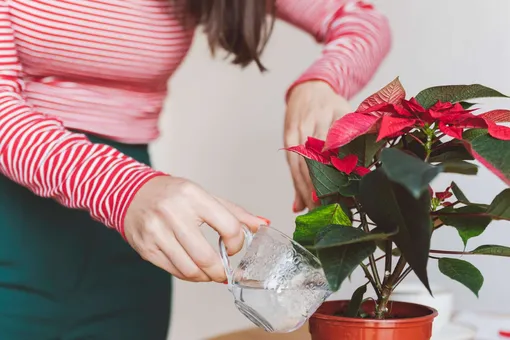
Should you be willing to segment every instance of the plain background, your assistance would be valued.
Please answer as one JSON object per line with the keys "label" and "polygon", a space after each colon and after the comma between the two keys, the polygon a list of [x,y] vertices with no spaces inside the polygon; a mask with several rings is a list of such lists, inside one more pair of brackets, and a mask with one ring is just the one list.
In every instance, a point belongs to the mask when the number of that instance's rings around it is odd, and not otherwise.
{"label": "plain background", "polygon": [[[287,86],[320,54],[320,48],[308,35],[279,22],[263,59],[270,72],[262,76],[253,66],[243,71],[218,58],[214,60],[210,57],[203,34],[198,34],[190,54],[171,82],[170,94],[161,123],[162,136],[151,148],[156,168],[192,179],[216,194],[238,203],[254,213],[271,219],[274,227],[291,235],[295,216],[292,212],[293,190],[282,146],[282,133],[285,108],[283,97]],[[510,95],[510,2],[506,0],[451,0],[405,1],[388,0],[375,2],[379,9],[389,17],[393,32],[393,50],[368,86],[351,102],[354,107],[364,98],[399,75],[410,97],[427,86],[442,84],[482,83]],[[176,282],[170,338],[174,340],[195,340],[250,326],[249,322],[236,310],[226,287],[220,284],[196,284]],[[483,272],[486,281],[478,299],[462,286],[442,276],[434,262],[429,263],[431,281],[454,290],[457,309],[510,312],[510,294],[504,293],[510,278],[510,260],[503,258],[468,258]],[[478,178],[454,178],[471,200],[487,202],[506,186],[496,177],[482,169]],[[500,222],[491,224],[483,236],[471,240],[467,248],[489,243],[510,244],[510,224]],[[433,248],[462,250],[462,243],[453,228],[443,228],[433,239]],[[358,275],[353,277],[353,284],[346,283],[335,297],[348,297],[355,285],[363,279]],[[486,100],[488,106],[510,107],[510,100]],[[436,190],[444,189],[453,177],[445,175],[437,181]],[[212,244],[217,245],[216,234],[206,232]]]}

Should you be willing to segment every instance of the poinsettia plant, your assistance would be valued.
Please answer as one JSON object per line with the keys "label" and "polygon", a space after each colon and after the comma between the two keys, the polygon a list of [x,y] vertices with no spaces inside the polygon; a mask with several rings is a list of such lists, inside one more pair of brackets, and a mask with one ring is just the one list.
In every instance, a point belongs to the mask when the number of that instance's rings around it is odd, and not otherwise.
{"label": "poinsettia plant", "polygon": [[[439,173],[477,174],[477,161],[494,173],[506,184],[510,185],[510,128],[504,125],[510,121],[510,110],[500,110],[478,113],[471,99],[506,96],[495,90],[481,85],[465,85],[439,86],[426,89],[407,100],[405,91],[398,78],[362,102],[356,111],[348,114],[333,123],[325,141],[310,137],[304,145],[295,146],[287,149],[305,157],[315,190],[314,197],[319,206],[308,213],[297,217],[294,239],[317,255],[322,264],[332,290],[336,291],[355,269],[361,268],[368,281],[355,291],[345,315],[352,317],[370,317],[380,319],[388,317],[387,304],[395,288],[413,271],[430,292],[427,268],[430,260],[437,261],[440,272],[464,285],[477,295],[483,283],[483,276],[479,270],[465,259],[453,258],[449,255],[490,255],[510,257],[510,247],[502,245],[485,245],[467,251],[468,240],[483,233],[492,220],[510,220],[510,188],[505,189],[488,204],[470,200],[454,182],[437,192],[429,184]],[[431,250],[431,233],[445,226],[455,227],[464,244],[464,250]],[[373,315],[361,314],[361,307],[369,283],[375,291],[375,310]],[[381,257],[375,255],[378,247],[383,252]],[[384,271],[376,265],[384,260]]]}

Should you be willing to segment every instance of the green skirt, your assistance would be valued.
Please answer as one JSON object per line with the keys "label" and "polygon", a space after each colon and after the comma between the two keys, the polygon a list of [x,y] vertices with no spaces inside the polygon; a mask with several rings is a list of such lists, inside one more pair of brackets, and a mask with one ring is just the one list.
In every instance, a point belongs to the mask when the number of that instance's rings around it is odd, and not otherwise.
{"label": "green skirt", "polygon": [[[145,261],[125,242],[117,232],[91,220],[87,212],[68,209],[51,200],[37,197],[28,190],[0,175],[0,340],[43,340],[48,339],[71,340],[97,339],[114,340],[166,340],[170,315],[171,293],[171,275]],[[109,144],[141,162],[150,164],[147,145],[127,145],[90,137],[94,142]]]}

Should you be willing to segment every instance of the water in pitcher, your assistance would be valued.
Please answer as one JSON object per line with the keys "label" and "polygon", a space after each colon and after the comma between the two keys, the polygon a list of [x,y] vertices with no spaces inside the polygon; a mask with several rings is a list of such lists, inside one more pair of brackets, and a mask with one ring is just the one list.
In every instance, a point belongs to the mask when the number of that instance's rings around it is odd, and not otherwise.
{"label": "water in pitcher", "polygon": [[234,283],[232,290],[236,298],[236,304],[239,310],[254,323],[270,332],[290,332],[302,326],[310,316],[330,294],[323,282],[309,282],[305,285],[298,287],[289,289],[271,286],[271,283],[251,280],[245,280],[242,282]]}

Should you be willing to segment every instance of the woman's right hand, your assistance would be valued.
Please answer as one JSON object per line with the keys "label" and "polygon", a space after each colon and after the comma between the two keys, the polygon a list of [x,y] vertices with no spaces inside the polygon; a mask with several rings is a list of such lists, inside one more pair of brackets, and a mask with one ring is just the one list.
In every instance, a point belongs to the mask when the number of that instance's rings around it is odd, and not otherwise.
{"label": "woman's right hand", "polygon": [[130,245],[146,260],[167,271],[178,278],[189,281],[200,282],[211,281],[222,282],[226,281],[226,274],[219,255],[207,241],[199,229],[204,222],[216,230],[223,239],[230,256],[241,250],[244,240],[243,223],[255,232],[261,224],[267,224],[266,220],[254,216],[234,204],[210,195],[204,189],[189,181],[181,178],[168,176],[159,176],[150,180],[140,188],[136,194],[127,211],[124,223],[125,236]]}

